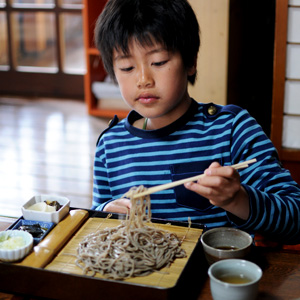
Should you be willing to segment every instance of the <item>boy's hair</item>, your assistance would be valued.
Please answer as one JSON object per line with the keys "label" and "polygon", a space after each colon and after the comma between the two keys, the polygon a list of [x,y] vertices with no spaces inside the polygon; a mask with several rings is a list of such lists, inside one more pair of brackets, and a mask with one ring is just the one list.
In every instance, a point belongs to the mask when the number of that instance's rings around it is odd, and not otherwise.
{"label": "boy's hair", "polygon": [[[100,52],[103,63],[106,70],[113,80],[115,80],[115,76],[113,68],[113,50],[121,51],[126,54],[129,52],[128,45],[132,38],[139,42],[142,46],[151,45],[156,42],[160,43],[165,46],[168,51],[179,51],[186,68],[192,67],[195,63],[200,45],[199,26],[194,12],[187,0],[108,0],[107,4],[97,20],[95,31],[95,43]],[[194,85],[196,74],[188,77],[189,82]]]}

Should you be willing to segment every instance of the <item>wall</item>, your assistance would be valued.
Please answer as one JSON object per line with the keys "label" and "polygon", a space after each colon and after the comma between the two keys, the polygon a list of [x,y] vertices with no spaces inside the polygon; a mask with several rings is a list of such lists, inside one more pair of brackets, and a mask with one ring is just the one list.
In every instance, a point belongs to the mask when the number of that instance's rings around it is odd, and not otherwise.
{"label": "wall", "polygon": [[189,0],[189,1],[197,16],[201,32],[201,44],[198,59],[198,75],[196,83],[194,86],[190,86],[189,90],[191,96],[200,102],[212,102],[224,105],[227,101],[227,72],[228,50],[228,38],[229,16],[229,0]]}

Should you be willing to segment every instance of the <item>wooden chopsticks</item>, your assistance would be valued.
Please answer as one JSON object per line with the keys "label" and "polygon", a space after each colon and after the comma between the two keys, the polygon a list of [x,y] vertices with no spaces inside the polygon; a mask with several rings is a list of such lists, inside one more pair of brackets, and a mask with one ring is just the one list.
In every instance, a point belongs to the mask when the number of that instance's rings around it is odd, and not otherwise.
{"label": "wooden chopsticks", "polygon": [[[148,189],[143,192],[137,194],[132,197],[135,199],[141,197],[158,192],[159,191],[165,190],[185,183],[195,181],[204,176],[204,174],[200,174],[192,177],[187,178],[172,182],[156,186],[152,187]],[[253,163],[257,161],[256,159],[250,159],[252,160],[244,161],[244,162],[233,165],[230,166],[236,170],[246,168],[250,165],[249,164]]]}

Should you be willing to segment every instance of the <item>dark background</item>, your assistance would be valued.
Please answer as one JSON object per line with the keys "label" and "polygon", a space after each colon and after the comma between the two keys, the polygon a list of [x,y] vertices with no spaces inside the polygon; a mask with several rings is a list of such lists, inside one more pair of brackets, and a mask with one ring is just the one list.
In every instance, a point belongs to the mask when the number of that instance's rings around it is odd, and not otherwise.
{"label": "dark background", "polygon": [[272,98],[273,60],[275,17],[275,8],[276,0],[230,0],[229,46],[228,69],[228,83],[227,98],[229,104],[235,104],[247,109],[263,128],[266,134],[270,136]]}

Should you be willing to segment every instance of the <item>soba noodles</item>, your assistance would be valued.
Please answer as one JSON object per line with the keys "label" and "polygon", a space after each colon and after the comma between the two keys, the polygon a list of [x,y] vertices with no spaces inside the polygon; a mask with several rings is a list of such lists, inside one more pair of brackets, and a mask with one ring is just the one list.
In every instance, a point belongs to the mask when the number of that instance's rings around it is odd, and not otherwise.
{"label": "soba noodles", "polygon": [[146,222],[150,222],[151,217],[150,202],[150,196],[143,197],[142,199],[133,199],[133,195],[141,192],[146,189],[141,185],[140,187],[131,189],[124,195],[132,200],[132,204],[129,215],[127,214],[126,219],[118,226],[113,228],[109,228],[87,235],[78,247],[76,264],[83,269],[85,274],[92,272],[93,275],[98,272],[108,278],[117,279],[123,279],[136,276],[144,276],[149,274],[171,264],[177,258],[181,258],[186,256],[185,252],[181,247],[181,243],[175,234],[146,225]]}

